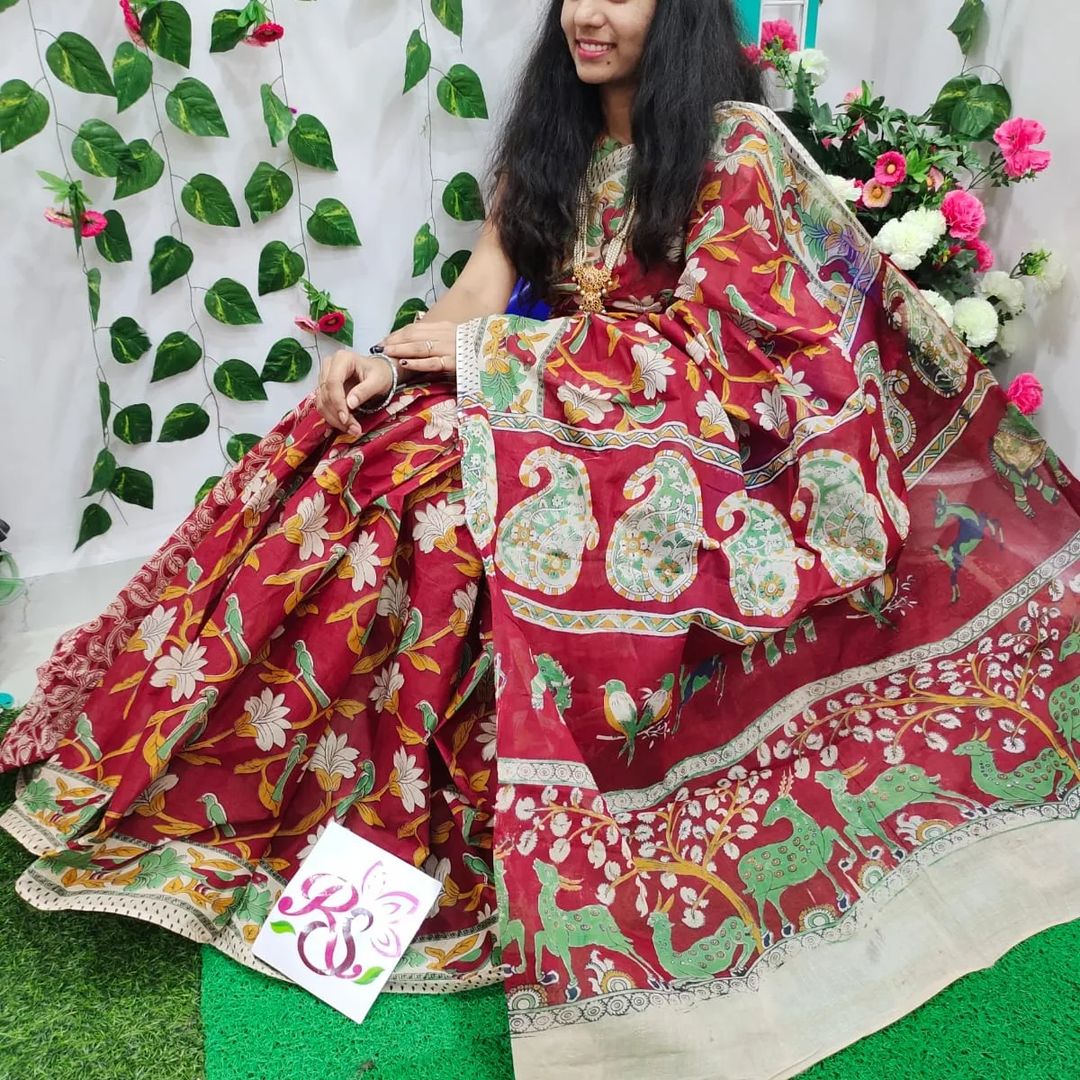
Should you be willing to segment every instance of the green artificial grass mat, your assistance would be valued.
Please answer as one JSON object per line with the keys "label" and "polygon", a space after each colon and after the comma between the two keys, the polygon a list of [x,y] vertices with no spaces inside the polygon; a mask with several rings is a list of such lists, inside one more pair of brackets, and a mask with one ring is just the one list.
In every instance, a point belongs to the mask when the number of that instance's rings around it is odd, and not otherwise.
{"label": "green artificial grass mat", "polygon": [[[34,858],[7,835],[0,831],[0,1080],[201,1080],[205,1076],[202,1039],[199,1022],[199,947],[165,930],[126,918],[82,912],[37,912],[16,895],[13,882]],[[0,812],[14,799],[14,774],[0,775]],[[0,711],[0,734],[7,728],[15,713]]]}

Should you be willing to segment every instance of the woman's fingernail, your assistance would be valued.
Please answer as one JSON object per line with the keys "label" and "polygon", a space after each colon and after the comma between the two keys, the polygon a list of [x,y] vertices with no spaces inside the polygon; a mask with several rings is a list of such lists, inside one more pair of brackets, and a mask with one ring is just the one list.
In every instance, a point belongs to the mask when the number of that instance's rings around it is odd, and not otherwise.
{"label": "woman's fingernail", "polygon": [[348,423],[349,418],[347,412],[341,411],[343,412],[339,412],[339,421],[343,424]]}
{"label": "woman's fingernail", "polygon": [[380,354],[384,352],[384,346],[380,344],[371,345],[369,350],[370,354]]}
{"label": "woman's fingernail", "polygon": [[399,361],[399,362],[402,367],[408,367],[409,365],[409,361],[403,359]]}

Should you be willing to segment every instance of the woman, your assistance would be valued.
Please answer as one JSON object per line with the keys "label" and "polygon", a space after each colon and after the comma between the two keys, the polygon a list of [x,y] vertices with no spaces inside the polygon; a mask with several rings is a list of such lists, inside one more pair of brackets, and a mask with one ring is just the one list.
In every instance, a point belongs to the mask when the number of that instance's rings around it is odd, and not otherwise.
{"label": "woman", "polygon": [[[495,210],[465,275],[422,323],[389,336],[374,356],[336,355],[318,390],[215,490],[102,619],[61,641],[36,697],[0,750],[7,765],[37,763],[1,824],[41,856],[19,880],[19,892],[37,906],[117,911],[164,924],[256,967],[249,946],[282,886],[332,819],[442,879],[445,891],[393,979],[396,991],[454,990],[505,979],[519,1076],[677,1076],[787,1076],[897,1017],[1025,936],[1080,913],[1078,807],[1080,522],[1072,479],[903,275],[888,263],[772,114],[758,106],[727,0],[554,0],[497,156]],[[555,305],[548,321],[500,316],[518,274]]]}

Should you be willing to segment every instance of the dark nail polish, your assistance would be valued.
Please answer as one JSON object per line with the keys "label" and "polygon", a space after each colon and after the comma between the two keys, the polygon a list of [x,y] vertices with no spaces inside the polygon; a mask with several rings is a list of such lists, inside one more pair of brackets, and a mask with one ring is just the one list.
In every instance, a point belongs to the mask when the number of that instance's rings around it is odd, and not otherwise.
{"label": "dark nail polish", "polygon": [[402,367],[408,367],[409,365],[409,361],[407,360],[400,360],[399,362]]}
{"label": "dark nail polish", "polygon": [[378,354],[382,354],[384,351],[384,346],[380,344],[375,344],[370,347],[369,353],[374,355]]}

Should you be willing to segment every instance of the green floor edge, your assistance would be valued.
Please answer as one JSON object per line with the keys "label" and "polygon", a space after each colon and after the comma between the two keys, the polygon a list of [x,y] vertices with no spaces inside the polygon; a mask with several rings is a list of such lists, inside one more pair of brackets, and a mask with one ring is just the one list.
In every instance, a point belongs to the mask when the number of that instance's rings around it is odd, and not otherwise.
{"label": "green floor edge", "polygon": [[[501,988],[441,997],[383,995],[364,1024],[357,1026],[298,988],[259,976],[208,948],[202,951],[187,941],[145,923],[86,913],[40,913],[21,902],[12,885],[31,857],[3,833],[0,842],[0,1080],[374,1080],[510,1080],[512,1075],[505,1005]],[[1049,929],[1014,948],[993,967],[962,978],[913,1013],[803,1073],[809,1080],[1070,1080],[1080,1074],[1080,921]],[[11,802],[15,778],[0,775],[0,810]],[[11,716],[0,713],[0,733]],[[729,1080],[718,1062],[717,1080]]]}

